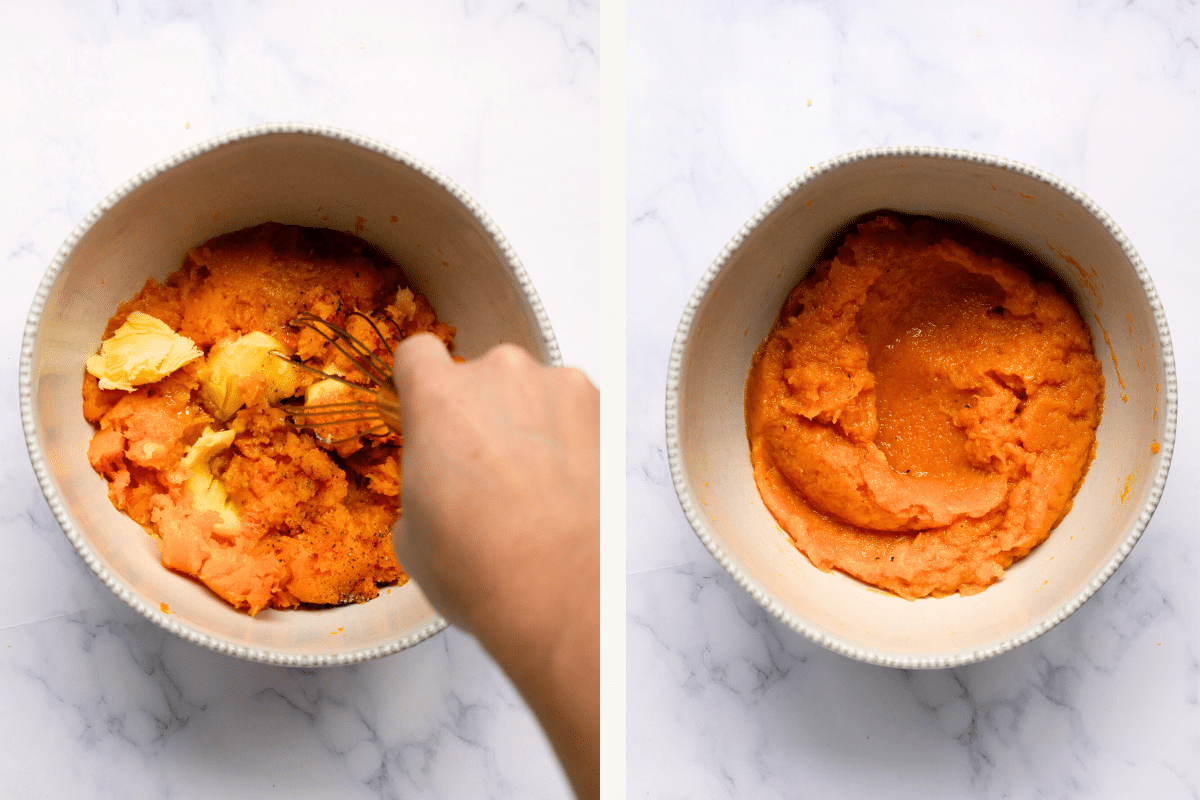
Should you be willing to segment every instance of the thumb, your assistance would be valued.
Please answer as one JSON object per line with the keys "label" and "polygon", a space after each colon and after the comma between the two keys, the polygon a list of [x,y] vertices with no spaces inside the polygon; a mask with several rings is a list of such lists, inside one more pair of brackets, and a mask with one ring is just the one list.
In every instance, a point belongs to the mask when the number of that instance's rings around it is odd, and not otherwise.
{"label": "thumb", "polygon": [[395,351],[393,366],[393,380],[403,409],[403,400],[422,379],[422,375],[430,370],[438,370],[453,362],[447,349],[440,339],[430,333],[421,333],[402,340]]}

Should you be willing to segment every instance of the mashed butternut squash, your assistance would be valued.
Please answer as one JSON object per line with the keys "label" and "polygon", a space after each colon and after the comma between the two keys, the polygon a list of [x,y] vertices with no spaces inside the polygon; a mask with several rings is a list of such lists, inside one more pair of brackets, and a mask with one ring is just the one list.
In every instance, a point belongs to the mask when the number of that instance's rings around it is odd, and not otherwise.
{"label": "mashed butternut squash", "polygon": [[[348,233],[267,224],[216,238],[188,252],[183,266],[163,283],[150,279],[136,296],[120,305],[105,331],[101,354],[91,361],[83,385],[83,416],[97,428],[88,450],[89,464],[109,481],[109,499],[156,538],[164,566],[197,579],[234,606],[253,615],[267,607],[325,606],[365,601],[378,595],[378,587],[407,580],[391,549],[391,529],[400,512],[400,435],[362,435],[367,426],[348,423],[335,428],[347,441],[329,442],[288,424],[287,405],[303,403],[306,392],[325,381],[269,354],[273,350],[298,355],[306,365],[366,385],[366,375],[314,331],[290,324],[304,311],[351,330],[388,365],[398,340],[418,332],[432,332],[451,348],[455,329],[437,319],[427,300],[404,286],[401,268]],[[369,316],[383,338],[362,319],[346,316],[356,310]]]}
{"label": "mashed butternut squash", "polygon": [[860,225],[840,249],[791,292],[772,331],[755,354],[746,389],[746,420],[755,480],[766,506],[814,565],[825,571],[836,569],[909,599],[981,592],[1045,538],[1066,513],[1091,461],[1103,400],[1103,378],[1088,329],[1073,306],[1052,284],[1035,280],[980,236],[926,219],[907,226],[894,216],[882,215]]}

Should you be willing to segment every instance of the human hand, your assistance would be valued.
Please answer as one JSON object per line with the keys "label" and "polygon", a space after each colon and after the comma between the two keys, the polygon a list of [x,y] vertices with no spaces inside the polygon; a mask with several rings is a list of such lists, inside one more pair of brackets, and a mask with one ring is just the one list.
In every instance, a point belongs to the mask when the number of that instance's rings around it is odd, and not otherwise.
{"label": "human hand", "polygon": [[599,516],[599,394],[579,370],[545,368],[516,346],[500,345],[475,362],[455,364],[436,337],[417,336],[400,343],[393,368],[400,402],[404,445],[402,456],[402,515],[394,538],[399,559],[433,604],[449,621],[482,638],[494,616],[541,618],[560,610],[545,605],[564,602],[573,592],[579,576],[593,574],[586,562],[597,555]]}
{"label": "human hand", "polygon": [[511,678],[545,728],[579,797],[599,796],[599,393],[579,370],[543,367],[515,345],[500,345],[476,361],[456,364],[436,337],[423,334],[402,341],[395,354],[394,371],[403,428],[401,515],[393,534],[397,557],[437,610],[451,622],[474,635]]}

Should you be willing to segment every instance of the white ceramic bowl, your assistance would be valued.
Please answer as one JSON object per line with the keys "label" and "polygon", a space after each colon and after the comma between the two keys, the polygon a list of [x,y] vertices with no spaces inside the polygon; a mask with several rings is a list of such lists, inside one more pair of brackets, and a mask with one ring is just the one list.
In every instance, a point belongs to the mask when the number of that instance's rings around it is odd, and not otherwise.
{"label": "white ceramic bowl", "polygon": [[[1167,323],[1147,269],[1119,227],[1084,194],[1045,172],[1003,158],[956,150],[893,147],[854,152],[824,163],[790,183],[751,218],[718,255],[688,302],[672,350],[667,390],[667,443],[672,474],[685,515],[708,550],[755,599],[794,630],[837,652],[868,662],[914,668],[954,666],[987,658],[1033,639],[1067,617],[1101,586],[1125,558],[1149,522],[1164,486],[1172,453],[1177,411],[1176,377]],[[1040,546],[981,594],[910,602],[869,587],[841,573],[819,572],[794,546],[763,505],[753,479],[744,422],[744,391],[752,354],[770,330],[787,295],[835,236],[861,215],[881,208],[958,222],[1011,243],[1053,269],[1067,285],[1092,332],[1107,386],[1096,456],[1070,514]]]}
{"label": "white ceramic bowl", "polygon": [[269,221],[355,232],[401,264],[413,285],[429,297],[440,318],[457,326],[456,353],[472,358],[500,341],[520,344],[545,364],[561,364],[557,343],[539,300],[517,256],[487,214],[449,179],[401,151],[345,131],[306,124],[268,124],[240,130],[202,143],[141,172],[102,200],[67,238],[50,265],[34,299],[25,330],[20,365],[21,414],[31,460],[44,493],[63,530],[88,565],[110,589],[148,619],[195,643],[246,659],[297,666],[345,664],[389,654],[419,642],[446,626],[412,582],[364,604],[317,611],[264,611],[254,618],[235,611],[199,584],[162,568],[153,539],[109,503],[105,482],[90,468],[85,455],[93,430],[81,415],[81,392],[85,358],[95,352],[108,318],[152,276],[161,280],[180,266],[187,250],[217,235]]}

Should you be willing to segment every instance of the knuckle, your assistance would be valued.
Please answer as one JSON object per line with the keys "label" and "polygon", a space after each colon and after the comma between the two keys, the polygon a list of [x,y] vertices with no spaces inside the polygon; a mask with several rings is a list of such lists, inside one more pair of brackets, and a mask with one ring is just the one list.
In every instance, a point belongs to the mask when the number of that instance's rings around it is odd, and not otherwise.
{"label": "knuckle", "polygon": [[558,378],[563,392],[577,402],[589,405],[598,404],[599,398],[599,391],[583,371],[573,367],[569,367],[558,370]]}
{"label": "knuckle", "polygon": [[488,359],[494,361],[501,370],[508,372],[526,372],[532,367],[537,366],[530,355],[522,347],[509,343],[503,343],[493,348],[488,354]]}
{"label": "knuckle", "polygon": [[573,367],[565,367],[560,370],[561,379],[569,386],[579,389],[595,389],[587,375],[580,369]]}

